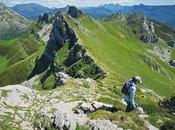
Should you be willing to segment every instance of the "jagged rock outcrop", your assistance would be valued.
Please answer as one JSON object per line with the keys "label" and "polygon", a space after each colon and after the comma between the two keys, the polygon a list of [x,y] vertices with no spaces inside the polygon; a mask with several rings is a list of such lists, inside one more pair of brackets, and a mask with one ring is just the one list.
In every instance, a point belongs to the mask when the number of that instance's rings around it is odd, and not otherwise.
{"label": "jagged rock outcrop", "polygon": [[127,18],[127,23],[130,28],[132,29],[132,31],[142,42],[147,43],[156,43],[158,42],[158,38],[156,34],[155,33],[154,23],[151,21],[150,21],[144,16],[137,13],[135,13],[131,15]]}
{"label": "jagged rock outcrop", "polygon": [[175,47],[175,41],[173,39],[171,42],[170,40],[167,44],[171,47]]}
{"label": "jagged rock outcrop", "polygon": [[74,18],[78,18],[79,16],[83,15],[83,12],[76,7],[74,6],[70,6],[68,12],[69,15]]}
{"label": "jagged rock outcrop", "polygon": [[39,15],[38,22],[39,23],[48,23],[49,17],[48,13],[44,13],[43,15]]}
{"label": "jagged rock outcrop", "polygon": [[40,74],[45,71],[49,67],[53,69],[51,70],[55,70],[56,65],[54,64],[55,60],[55,55],[57,51],[63,47],[66,41],[71,41],[72,44],[77,41],[76,35],[75,34],[73,30],[72,30],[64,19],[62,15],[59,15],[55,20],[53,24],[53,28],[50,34],[50,38],[43,54],[39,59],[39,56],[36,60],[36,64],[35,67],[32,72],[29,76],[28,79],[29,79],[35,76],[36,75]]}
{"label": "jagged rock outcrop", "polygon": [[[99,78],[104,77],[104,72],[94,61],[91,57],[86,54],[86,50],[78,43],[78,39],[74,31],[68,24],[65,20],[63,14],[59,12],[55,14],[55,19],[53,23],[52,31],[50,33],[48,43],[42,56],[37,58],[35,62],[36,62],[36,64],[32,72],[28,77],[28,79],[40,74],[43,73],[41,79],[41,84],[45,85],[45,82],[48,78],[50,76],[54,77],[55,83],[53,83],[53,88],[54,88],[59,85],[63,84],[57,80],[61,78],[60,77],[57,72],[64,71],[64,67],[62,70],[60,67],[59,63],[57,63],[57,59],[59,58],[59,54],[58,56],[57,53],[60,49],[64,47],[65,44],[68,44],[70,52],[64,52],[69,54],[68,55],[67,57],[63,57],[65,58],[63,65],[67,67],[65,70],[67,70],[66,73],[71,76],[77,78],[91,78],[95,79]],[[80,75],[79,70],[81,70],[81,74]],[[44,85],[43,88],[45,88]]]}
{"label": "jagged rock outcrop", "polygon": [[175,60],[171,60],[170,62],[169,60],[169,64],[174,67],[175,67]]}

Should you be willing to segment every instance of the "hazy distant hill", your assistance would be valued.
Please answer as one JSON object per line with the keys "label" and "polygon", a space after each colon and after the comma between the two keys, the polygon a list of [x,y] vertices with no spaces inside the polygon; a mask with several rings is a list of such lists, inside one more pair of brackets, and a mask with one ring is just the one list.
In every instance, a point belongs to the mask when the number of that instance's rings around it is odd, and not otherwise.
{"label": "hazy distant hill", "polygon": [[121,6],[117,4],[107,4],[97,7],[93,7],[83,8],[83,11],[92,16],[96,18],[100,18],[111,15],[112,14],[116,12],[131,13],[132,13],[136,12],[141,13],[146,16],[164,23],[168,25],[173,26],[175,27],[175,5],[155,6],[143,5],[127,6]]}
{"label": "hazy distant hill", "polygon": [[4,5],[5,4],[0,3],[0,20],[1,18],[0,23],[0,39],[4,39],[13,38],[27,31],[29,27],[29,21],[25,18],[21,16],[14,12]]}
{"label": "hazy distant hill", "polygon": [[[109,16],[114,13],[119,12],[128,13],[132,13],[136,12],[141,13],[146,16],[151,18],[152,19],[157,20],[171,26],[174,26],[175,28],[175,5],[155,6],[143,5],[143,4],[131,6],[122,6],[118,4],[107,4],[96,7],[93,7],[81,8],[84,12],[96,18],[102,18],[108,16]],[[60,10],[67,11],[67,10],[69,6],[62,8],[51,9],[38,4],[32,3],[28,4],[23,4],[12,7],[13,10],[24,16],[28,18],[37,18],[35,17],[43,13],[49,13],[47,12],[55,13]]]}
{"label": "hazy distant hill", "polygon": [[13,10],[25,17],[30,18],[36,17],[37,16],[46,12],[49,12],[53,10],[51,9],[50,9],[41,5],[33,3],[28,3],[30,4],[23,4],[17,5],[13,7],[12,6],[12,10]]}

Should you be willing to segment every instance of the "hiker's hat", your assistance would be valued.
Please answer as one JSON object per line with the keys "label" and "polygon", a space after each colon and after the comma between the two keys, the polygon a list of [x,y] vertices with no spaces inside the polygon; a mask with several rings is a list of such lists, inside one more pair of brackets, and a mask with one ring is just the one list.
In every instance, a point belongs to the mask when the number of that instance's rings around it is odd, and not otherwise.
{"label": "hiker's hat", "polygon": [[142,84],[143,83],[141,77],[139,76],[135,76],[134,79],[138,82]]}

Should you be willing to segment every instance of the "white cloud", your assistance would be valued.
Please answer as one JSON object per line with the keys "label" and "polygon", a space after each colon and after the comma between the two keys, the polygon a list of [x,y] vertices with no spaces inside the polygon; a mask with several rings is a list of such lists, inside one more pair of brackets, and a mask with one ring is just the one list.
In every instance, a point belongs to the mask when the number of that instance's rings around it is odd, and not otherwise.
{"label": "white cloud", "polygon": [[36,3],[49,7],[63,7],[67,5],[75,5],[80,7],[91,6],[96,6],[104,4],[114,3],[118,3],[122,5],[126,5],[141,4],[139,3],[146,4],[151,4],[155,5],[160,4],[175,4],[175,0],[0,0],[0,2],[2,2],[9,6],[12,6],[17,4],[32,3]]}
{"label": "white cloud", "polygon": [[120,4],[132,2],[134,0],[0,0],[0,2],[2,2],[8,5],[8,6],[12,6],[17,4],[32,3],[36,3],[49,7],[63,7],[67,5],[75,5],[80,7],[81,5],[81,7],[90,6],[97,6],[102,4],[111,3],[118,3]]}
{"label": "white cloud", "polygon": [[51,7],[63,7],[67,5],[75,5],[81,7],[93,6],[97,6],[102,4],[111,3],[118,3],[120,4],[132,2],[134,0],[47,0],[40,2],[40,4]]}

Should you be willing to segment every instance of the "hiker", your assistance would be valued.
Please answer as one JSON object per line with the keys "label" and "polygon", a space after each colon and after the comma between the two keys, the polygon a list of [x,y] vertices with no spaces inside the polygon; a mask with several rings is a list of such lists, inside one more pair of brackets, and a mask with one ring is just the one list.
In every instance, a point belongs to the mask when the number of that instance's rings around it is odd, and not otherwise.
{"label": "hiker", "polygon": [[134,99],[135,98],[136,90],[136,86],[137,84],[141,84],[142,82],[141,78],[138,76],[134,76],[133,78],[125,82],[125,83],[122,89],[122,92],[124,99],[126,102],[127,103],[126,112],[130,112],[137,108],[138,106]]}

